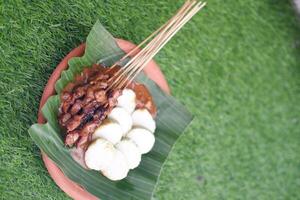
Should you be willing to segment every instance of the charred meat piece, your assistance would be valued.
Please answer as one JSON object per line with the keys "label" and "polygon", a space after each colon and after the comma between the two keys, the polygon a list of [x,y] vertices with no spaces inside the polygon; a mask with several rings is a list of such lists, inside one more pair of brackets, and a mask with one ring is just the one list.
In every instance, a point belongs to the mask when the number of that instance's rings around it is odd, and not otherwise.
{"label": "charred meat piece", "polygon": [[68,134],[67,135],[65,139],[65,145],[70,146],[70,147],[74,145],[74,143],[76,143],[80,136],[79,131],[75,130],[77,131],[73,131]]}
{"label": "charred meat piece", "polygon": [[94,132],[97,127],[98,127],[100,123],[99,124],[99,120],[95,120],[91,121],[85,124],[82,129],[81,132],[81,136],[89,135],[90,134]]}
{"label": "charred meat piece", "polygon": [[94,90],[93,86],[89,86],[87,90],[86,97],[93,99],[94,97],[94,92],[95,88]]}
{"label": "charred meat piece", "polygon": [[106,89],[108,87],[108,83],[106,82],[99,82],[95,84],[97,88],[102,89]]}
{"label": "charred meat piece", "polygon": [[101,105],[96,101],[94,100],[90,102],[83,107],[83,113],[86,114],[92,113]]}
{"label": "charred meat piece", "polygon": [[66,122],[73,116],[69,113],[68,113],[61,115],[59,118],[59,123],[63,125],[64,127],[66,124]]}
{"label": "charred meat piece", "polygon": [[94,116],[93,110],[92,112],[85,114],[82,120],[81,119],[81,123],[80,127],[77,128],[81,130],[84,126],[85,124],[92,120],[93,120],[93,114]]}
{"label": "charred meat piece", "polygon": [[96,92],[95,90],[94,97],[95,95],[95,100],[102,105],[106,102],[107,102],[107,100],[106,91],[104,90],[97,90]]}
{"label": "charred meat piece", "polygon": [[101,107],[99,108],[95,111],[93,115],[93,119],[96,120],[101,121],[105,119],[105,118],[108,114],[108,109],[104,108],[105,107]]}
{"label": "charred meat piece", "polygon": [[86,93],[87,86],[81,86],[77,88],[76,89],[74,93],[75,100],[76,99],[78,99],[84,96]]}
{"label": "charred meat piece", "polygon": [[63,113],[67,113],[72,104],[72,101],[67,101],[63,102],[63,104],[61,105],[61,109]]}
{"label": "charred meat piece", "polygon": [[109,77],[109,75],[105,74],[99,74],[99,75],[94,78],[94,79],[90,81],[90,84],[95,84],[99,82],[101,82],[105,83]]}
{"label": "charred meat piece", "polygon": [[119,95],[120,96],[121,95],[121,91],[120,90],[116,90],[114,91],[110,91],[108,101],[108,106],[111,108],[115,107],[117,103],[117,99]]}
{"label": "charred meat piece", "polygon": [[83,104],[83,102],[79,100],[76,100],[74,104],[72,106],[70,110],[70,114],[73,115],[77,114],[82,108]]}
{"label": "charred meat piece", "polygon": [[68,132],[75,130],[79,125],[80,127],[81,122],[84,117],[84,115],[82,114],[80,115],[76,115],[68,121],[67,125],[66,126]]}
{"label": "charred meat piece", "polygon": [[69,92],[66,91],[62,93],[61,98],[62,101],[70,101],[72,98],[72,94]]}

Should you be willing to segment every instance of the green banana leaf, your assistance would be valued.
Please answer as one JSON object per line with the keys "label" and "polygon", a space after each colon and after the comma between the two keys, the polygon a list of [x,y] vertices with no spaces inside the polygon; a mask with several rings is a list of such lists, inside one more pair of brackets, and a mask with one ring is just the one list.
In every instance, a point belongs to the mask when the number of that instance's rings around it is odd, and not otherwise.
{"label": "green banana leaf", "polygon": [[[40,149],[46,153],[52,161],[53,160],[66,176],[80,185],[92,194],[104,200],[107,199],[151,199],[164,164],[177,139],[181,136],[184,130],[192,120],[192,116],[185,108],[172,97],[166,94],[152,81],[141,73],[136,80],[146,85],[153,97],[158,109],[158,113],[156,119],[157,127],[155,133],[156,140],[153,148],[149,153],[142,156],[142,161],[138,168],[131,170],[126,178],[120,181],[111,181],[96,171],[83,169],[77,162],[73,160],[70,154],[70,149],[64,146],[61,130],[57,119],[58,109],[60,102],[59,95],[51,96],[42,109],[42,113],[47,120],[47,124],[33,124],[28,131],[30,135]],[[61,78],[57,81],[55,88],[58,95],[67,83],[73,80],[74,76],[79,73],[85,66],[90,66],[94,63],[102,63],[106,66],[110,66],[125,54],[117,45],[114,39],[98,20],[93,27],[87,38],[85,52],[84,56],[73,58],[69,61],[69,68],[61,73]]]}

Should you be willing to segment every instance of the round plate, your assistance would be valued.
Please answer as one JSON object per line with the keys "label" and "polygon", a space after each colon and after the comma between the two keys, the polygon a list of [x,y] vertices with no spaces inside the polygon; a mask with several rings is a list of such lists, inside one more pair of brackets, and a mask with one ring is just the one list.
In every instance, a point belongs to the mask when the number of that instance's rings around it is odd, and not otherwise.
{"label": "round plate", "polygon": [[[63,173],[55,164],[46,154],[42,152],[42,157],[46,167],[50,175],[59,187],[67,194],[74,199],[83,200],[88,200],[99,199],[85,190],[80,186],[65,176]],[[61,61],[52,74],[49,79],[45,87],[40,103],[38,117],[38,123],[45,123],[46,121],[41,113],[41,109],[49,97],[55,94],[55,85],[56,81],[60,78],[60,75],[63,70],[67,69],[68,65],[68,60],[73,57],[78,57],[83,55],[85,48],[85,44],[81,44],[81,45],[74,49]],[[158,84],[164,92],[170,93],[169,87],[163,75],[155,61],[151,60],[145,68],[144,71],[147,76]],[[128,52],[137,46],[125,40],[119,39],[115,39],[120,48],[126,52]]]}

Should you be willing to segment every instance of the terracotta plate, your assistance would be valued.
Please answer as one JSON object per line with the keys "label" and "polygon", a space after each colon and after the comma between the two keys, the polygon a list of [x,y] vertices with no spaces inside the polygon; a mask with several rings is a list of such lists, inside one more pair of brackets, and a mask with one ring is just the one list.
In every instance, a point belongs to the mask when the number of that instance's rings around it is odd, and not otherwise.
{"label": "terracotta plate", "polygon": [[[98,198],[89,193],[77,184],[65,176],[62,172],[55,164],[52,160],[50,160],[46,154],[42,152],[43,160],[48,171],[51,176],[58,186],[67,194],[74,199],[83,200],[87,200],[98,199]],[[51,75],[45,88],[41,99],[40,104],[38,118],[38,123],[44,123],[46,122],[42,115],[41,110],[42,107],[50,96],[55,94],[55,83],[60,77],[61,72],[68,67],[68,60],[73,57],[81,56],[84,54],[85,44],[81,44],[81,45],[71,51],[59,64]],[[163,75],[155,61],[151,60],[144,70],[145,74],[159,85],[165,92],[170,93],[169,87]],[[121,49],[122,49],[126,52],[128,52],[135,47],[135,45],[127,41],[120,39],[116,39],[117,42]]]}

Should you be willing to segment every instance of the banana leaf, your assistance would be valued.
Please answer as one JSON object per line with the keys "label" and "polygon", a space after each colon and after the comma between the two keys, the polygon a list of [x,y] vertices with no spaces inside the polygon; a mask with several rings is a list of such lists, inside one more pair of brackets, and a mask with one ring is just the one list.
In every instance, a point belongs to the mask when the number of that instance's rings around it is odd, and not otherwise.
{"label": "banana leaf", "polygon": [[59,95],[63,88],[73,79],[75,75],[81,72],[83,68],[99,62],[107,66],[111,65],[122,57],[124,53],[117,45],[112,35],[97,21],[87,37],[85,53],[82,57],[76,57],[71,59],[68,64],[68,69],[62,72],[61,77],[56,83],[55,87],[57,94],[49,98],[41,111],[48,122],[44,124],[33,124],[28,131],[30,135],[40,149],[47,154],[50,159],[54,161],[67,177],[80,185],[92,194],[104,200],[107,199],[117,200],[122,199],[151,199],[164,164],[177,139],[183,134],[184,130],[192,120],[192,116],[185,108],[172,97],[163,92],[155,83],[144,75],[140,74],[136,80],[146,85],[154,99],[158,109],[158,113],[156,119],[157,127],[155,133],[156,142],[153,148],[149,153],[142,156],[142,161],[138,168],[131,170],[126,178],[120,181],[111,181],[96,171],[83,169],[77,162],[73,160],[70,154],[70,149],[64,146],[62,135],[63,135],[57,120],[58,110],[60,102]]}

